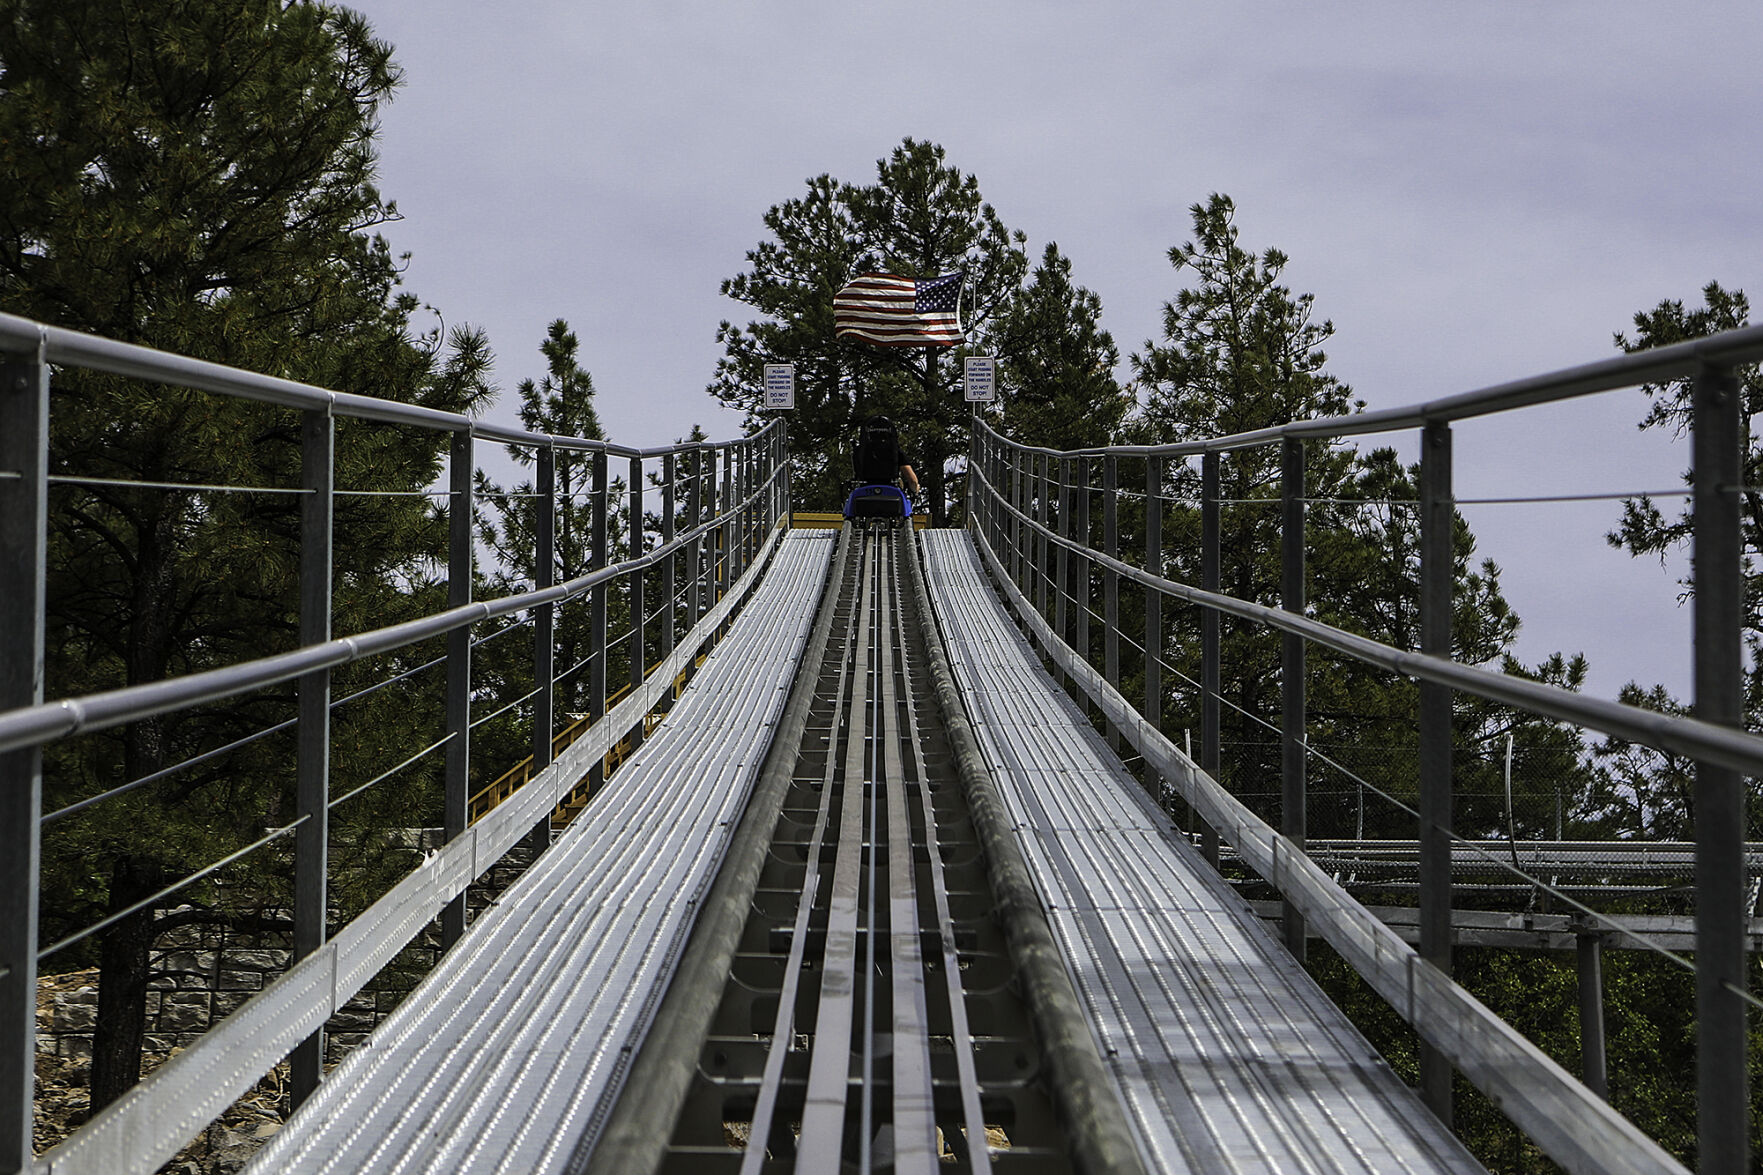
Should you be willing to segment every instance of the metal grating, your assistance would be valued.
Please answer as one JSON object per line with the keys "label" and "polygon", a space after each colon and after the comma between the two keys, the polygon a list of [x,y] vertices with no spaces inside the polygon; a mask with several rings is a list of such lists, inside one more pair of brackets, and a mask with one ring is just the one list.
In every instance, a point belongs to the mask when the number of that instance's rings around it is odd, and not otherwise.
{"label": "metal grating", "polygon": [[1164,1171],[1477,1172],[1481,1167],[1418,1101],[1133,781],[1084,716],[1044,671],[989,584],[964,532],[925,533],[927,572],[955,672],[1063,947],[1065,956],[1149,1167]]}
{"label": "metal grating", "polygon": [[699,896],[713,874],[765,750],[805,638],[830,554],[831,534],[791,534],[745,610],[669,716],[619,778],[472,930],[365,1045],[345,1061],[252,1164],[250,1171],[561,1171],[581,1136],[595,1132],[670,973]]}

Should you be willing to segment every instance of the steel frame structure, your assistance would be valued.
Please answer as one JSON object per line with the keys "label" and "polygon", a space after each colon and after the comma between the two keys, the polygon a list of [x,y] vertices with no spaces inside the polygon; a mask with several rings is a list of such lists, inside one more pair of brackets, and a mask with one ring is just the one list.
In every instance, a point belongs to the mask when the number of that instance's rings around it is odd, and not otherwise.
{"label": "steel frame structure", "polygon": [[[439,912],[448,944],[465,929],[464,888],[522,838],[549,840],[549,813],[576,778],[598,772],[610,745],[671,703],[674,681],[712,640],[756,579],[788,515],[786,434],[781,421],[741,439],[640,450],[591,439],[528,432],[429,408],[315,387],[0,314],[0,636],[0,1106],[0,1175],[31,1169],[153,1169],[283,1056],[292,1053],[295,1104],[318,1087],[324,1021]],[[243,694],[284,682],[297,684],[296,819],[286,828],[294,835],[294,967],[280,980],[42,1159],[32,1160],[43,744]],[[95,695],[44,700],[43,679],[51,370],[78,368],[297,410],[301,427],[300,644],[294,651]],[[334,668],[433,638],[446,640],[445,848],[334,937],[325,934],[329,807],[329,677]],[[331,553],[335,428],[340,416],[433,431],[449,445],[449,598],[445,611],[341,639],[331,636]],[[594,649],[589,669],[596,729],[487,818],[467,827],[472,626],[522,613],[534,614],[533,744],[536,765],[550,764],[553,717],[550,631],[555,608],[580,596],[589,600]],[[567,452],[592,462],[595,489],[593,563],[587,573],[556,583],[552,498],[535,539],[538,580],[531,591],[495,600],[472,601],[474,445],[482,440],[532,449],[542,493],[552,484],[555,456]],[[607,712],[607,593],[617,584],[629,584],[632,694]],[[630,558],[610,564],[607,469],[613,458],[629,463]],[[651,536],[643,504],[643,477],[656,467],[665,480],[658,534]],[[642,651],[658,625],[665,662],[650,673]],[[648,576],[659,580],[663,597],[651,617],[640,585]],[[685,518],[679,518],[673,477],[689,465]],[[683,585],[684,615],[674,604]]]}
{"label": "steel frame structure", "polygon": [[[1514,1091],[1498,1068],[1524,1051],[1497,1020],[1466,1034],[1447,1022],[1466,1013],[1449,980],[1452,927],[1451,699],[1458,690],[1688,757],[1697,763],[1695,853],[1699,1159],[1701,1171],[1737,1174],[1749,1170],[1745,951],[1749,929],[1742,777],[1763,775],[1763,739],[1742,730],[1741,504],[1743,431],[1736,368],[1763,359],[1763,327],[1750,327],[1406,407],[1323,419],[1190,443],[1055,451],[1012,442],[976,418],[969,468],[970,525],[994,575],[1060,674],[1069,676],[1146,761],[1148,771],[1175,786],[1204,822],[1210,856],[1214,830],[1236,829],[1238,853],[1284,895],[1288,944],[1302,951],[1305,918],[1323,918],[1322,934],[1405,1013],[1423,1037],[1423,1088],[1434,1111],[1449,1121],[1451,1067],[1465,1071],[1569,1170],[1629,1170],[1632,1157],[1595,1139],[1609,1124],[1594,1097],[1557,1088],[1540,1067]],[[1669,717],[1451,661],[1452,423],[1625,387],[1689,380],[1693,397],[1694,564],[1696,568],[1694,717]],[[1303,855],[1305,791],[1304,648],[1311,643],[1420,682],[1419,956],[1426,970],[1393,964],[1386,950],[1409,950],[1375,920],[1333,910],[1335,902],[1364,912]],[[1420,648],[1399,650],[1313,621],[1304,613],[1302,448],[1305,442],[1368,436],[1400,429],[1421,432]],[[1276,834],[1218,787],[1218,618],[1226,614],[1282,633],[1283,828]],[[1094,612],[1117,617],[1123,582],[1143,590],[1146,634],[1163,633],[1166,599],[1198,606],[1202,614],[1202,731],[1197,764],[1159,731],[1163,679],[1159,657],[1144,657],[1145,697],[1136,707],[1121,698],[1118,660],[1104,653],[1099,669],[1069,617]],[[1218,462],[1235,451],[1281,445],[1282,599],[1279,609],[1237,599],[1219,591]],[[1127,458],[1145,463],[1147,520],[1143,566],[1121,560],[1116,533],[1097,547],[1067,498],[1072,463],[1101,462],[1111,483]],[[1162,489],[1166,463],[1198,458],[1202,466],[1200,587],[1164,576]],[[1099,606],[1087,582],[1076,599],[1064,575],[1049,572],[1049,552],[1094,563],[1103,571]],[[1528,1107],[1511,1105],[1515,1092],[1532,1098]]]}

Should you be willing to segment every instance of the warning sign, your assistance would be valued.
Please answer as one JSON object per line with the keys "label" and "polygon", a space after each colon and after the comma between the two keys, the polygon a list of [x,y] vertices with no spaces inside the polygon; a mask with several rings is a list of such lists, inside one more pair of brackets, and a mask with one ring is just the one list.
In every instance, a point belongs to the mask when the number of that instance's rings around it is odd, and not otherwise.
{"label": "warning sign", "polygon": [[997,361],[995,357],[967,357],[964,362],[964,389],[966,402],[992,402],[996,399],[995,382]]}
{"label": "warning sign", "polygon": [[764,408],[768,410],[793,410],[795,403],[795,366],[791,364],[766,364],[764,368]]}

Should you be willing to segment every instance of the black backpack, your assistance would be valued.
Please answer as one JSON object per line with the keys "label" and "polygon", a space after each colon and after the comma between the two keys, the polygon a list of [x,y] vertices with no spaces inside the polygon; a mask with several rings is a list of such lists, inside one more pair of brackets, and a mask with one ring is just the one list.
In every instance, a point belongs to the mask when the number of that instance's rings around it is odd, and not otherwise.
{"label": "black backpack", "polygon": [[859,481],[865,483],[892,483],[898,475],[899,458],[898,435],[892,423],[885,418],[873,418],[862,425],[853,459],[854,472]]}

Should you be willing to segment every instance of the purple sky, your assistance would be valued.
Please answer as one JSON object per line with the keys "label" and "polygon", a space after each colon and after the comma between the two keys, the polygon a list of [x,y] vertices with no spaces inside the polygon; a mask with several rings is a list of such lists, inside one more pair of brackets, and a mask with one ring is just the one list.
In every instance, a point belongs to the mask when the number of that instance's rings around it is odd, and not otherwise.
{"label": "purple sky", "polygon": [[[812,3],[498,4],[369,0],[355,5],[395,47],[407,81],[383,119],[382,187],[406,216],[386,232],[396,249],[413,252],[407,286],[445,315],[489,330],[508,419],[513,385],[543,370],[537,348],[550,319],[566,317],[580,336],[608,433],[627,444],[663,444],[701,422],[714,436],[733,435],[740,423],[706,396],[719,320],[751,317],[716,291],[762,235],[761,214],[821,172],[860,182],[903,136],[937,141],[1037,253],[1055,239],[1104,306],[1104,322],[1126,353],[1159,334],[1160,308],[1179,287],[1166,250],[1191,236],[1187,207],[1219,190],[1236,199],[1243,245],[1289,253],[1288,282],[1337,325],[1329,366],[1375,409],[1603,358],[1634,312],[1669,296],[1693,300],[1710,278],[1763,295],[1763,88],[1757,83],[1763,12],[1755,3],[1210,4],[900,3],[861,7]],[[1686,688],[1688,616],[1675,603],[1675,574],[1604,546],[1617,504],[1464,507],[1525,623],[1520,655],[1586,651],[1601,694],[1634,677]],[[1635,432],[1643,399],[1630,393],[1460,427],[1456,445],[1459,496],[1467,498],[1672,488],[1685,455],[1665,438]]]}

